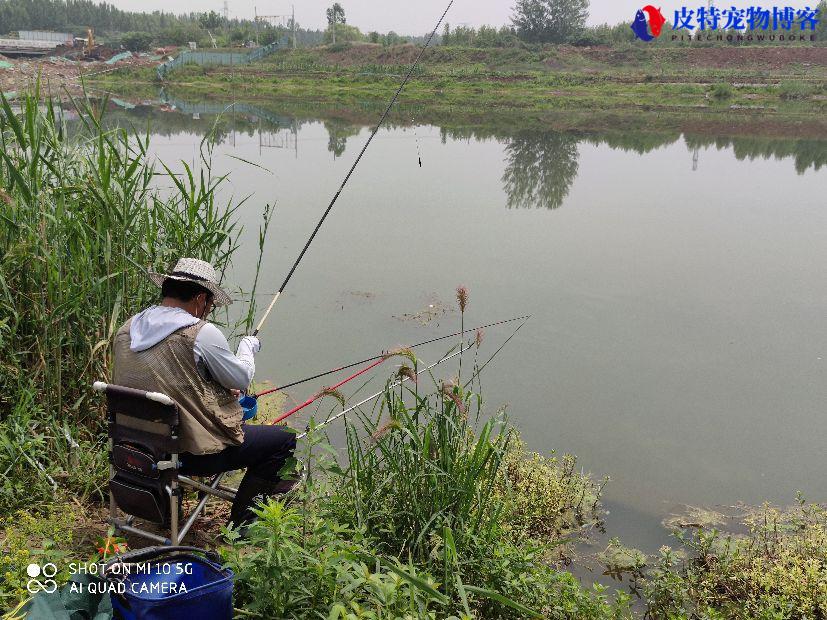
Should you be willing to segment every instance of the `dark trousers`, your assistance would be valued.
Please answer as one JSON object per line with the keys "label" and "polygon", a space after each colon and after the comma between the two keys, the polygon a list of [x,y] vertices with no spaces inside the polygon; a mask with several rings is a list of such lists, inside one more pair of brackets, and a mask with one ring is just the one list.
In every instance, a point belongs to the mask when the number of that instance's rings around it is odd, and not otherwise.
{"label": "dark trousers", "polygon": [[231,519],[236,526],[251,521],[253,517],[251,510],[258,495],[270,496],[278,490],[277,484],[280,479],[279,472],[294,452],[296,445],[296,435],[281,426],[267,425],[244,425],[244,442],[236,446],[231,446],[218,453],[202,455],[181,454],[181,473],[185,475],[213,475],[223,472],[247,468],[239,487],[238,492],[232,508]]}

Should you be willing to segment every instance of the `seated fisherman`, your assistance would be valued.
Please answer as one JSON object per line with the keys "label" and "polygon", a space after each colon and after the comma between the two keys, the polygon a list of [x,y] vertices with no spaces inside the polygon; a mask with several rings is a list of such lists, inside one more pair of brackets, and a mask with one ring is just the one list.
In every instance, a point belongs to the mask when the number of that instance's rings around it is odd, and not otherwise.
{"label": "seated fisherman", "polygon": [[230,519],[236,528],[255,519],[251,510],[258,495],[269,496],[287,491],[293,484],[293,480],[280,480],[279,472],[295,449],[295,435],[282,427],[270,425],[242,425],[242,410],[238,401],[239,392],[249,388],[255,371],[254,355],[260,350],[259,340],[252,335],[242,338],[235,355],[230,351],[227,339],[217,327],[206,320],[213,307],[231,304],[231,298],[218,286],[216,272],[209,263],[193,258],[181,258],[171,274],[150,274],[150,279],[161,288],[162,303],[146,309],[130,318],[115,335],[113,380],[116,384],[137,389],[164,393],[175,400],[180,409],[181,473],[188,475],[210,475],[243,468],[247,468],[232,506]]}

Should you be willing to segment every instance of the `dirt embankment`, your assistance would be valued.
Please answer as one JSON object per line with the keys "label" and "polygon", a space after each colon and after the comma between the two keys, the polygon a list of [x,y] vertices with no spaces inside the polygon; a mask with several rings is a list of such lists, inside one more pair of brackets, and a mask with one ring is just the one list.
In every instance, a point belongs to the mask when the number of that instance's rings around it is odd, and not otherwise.
{"label": "dirt embankment", "polygon": [[[702,47],[694,43],[672,47],[611,47],[607,46],[589,47],[555,46],[536,51],[518,49],[480,49],[435,47],[427,50],[422,62],[426,66],[445,64],[460,66],[470,64],[484,64],[493,69],[514,67],[529,68],[533,65],[538,69],[575,70],[579,68],[605,69],[636,69],[644,70],[665,65],[677,69],[742,69],[757,72],[765,71],[777,72],[792,68],[813,68],[827,71],[827,47],[807,46],[787,46],[777,43],[748,46]],[[319,62],[330,65],[353,66],[374,64],[379,65],[410,65],[420,51],[415,45],[402,45],[387,47],[371,44],[356,44],[344,49],[332,46],[315,50]]]}
{"label": "dirt embankment", "polygon": [[779,45],[716,47],[696,47],[688,44],[684,47],[662,48],[636,48],[618,49],[607,47],[581,48],[561,48],[562,52],[581,56],[592,61],[612,66],[630,66],[662,63],[679,64],[689,68],[734,69],[748,69],[754,71],[778,71],[794,66],[827,68],[827,47],[803,46],[786,47]]}
{"label": "dirt embankment", "polygon": [[34,84],[40,78],[42,91],[58,95],[64,88],[75,94],[82,92],[82,78],[88,78],[128,66],[156,66],[158,62],[143,56],[137,56],[110,64],[103,61],[75,61],[56,56],[36,59],[26,58],[12,58],[0,56],[0,91],[7,93],[22,91]]}

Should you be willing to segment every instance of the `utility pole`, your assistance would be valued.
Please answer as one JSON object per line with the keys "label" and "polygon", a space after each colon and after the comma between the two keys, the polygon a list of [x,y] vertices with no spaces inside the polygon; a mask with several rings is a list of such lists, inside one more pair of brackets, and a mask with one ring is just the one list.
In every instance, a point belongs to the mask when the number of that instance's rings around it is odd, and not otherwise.
{"label": "utility pole", "polygon": [[224,0],[223,4],[224,24],[225,34],[225,38],[227,37],[229,30],[229,13],[228,4],[227,0]]}
{"label": "utility pole", "polygon": [[[263,22],[268,26],[275,28],[284,28],[286,31],[289,27],[288,20],[291,19],[291,15],[257,15],[256,11],[255,20],[257,24]],[[295,23],[295,14],[293,10],[293,24],[292,28],[294,39],[293,46],[295,50],[295,36],[296,32]]]}

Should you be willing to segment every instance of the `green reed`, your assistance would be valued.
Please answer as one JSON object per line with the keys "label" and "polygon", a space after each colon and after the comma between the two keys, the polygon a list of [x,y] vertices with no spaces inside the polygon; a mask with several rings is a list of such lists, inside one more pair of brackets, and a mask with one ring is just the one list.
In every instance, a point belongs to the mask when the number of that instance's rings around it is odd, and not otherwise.
{"label": "green reed", "polygon": [[238,237],[234,214],[236,205],[219,203],[217,195],[224,178],[211,175],[209,144],[202,145],[204,164],[196,174],[187,164],[179,176],[164,165],[159,172],[151,160],[148,136],[104,124],[105,101],[72,100],[70,110],[79,120],[69,125],[67,110],[52,101],[42,101],[36,89],[13,103],[0,99],[0,422],[6,422],[26,395],[34,395],[27,407],[38,412],[38,424],[53,423],[51,449],[69,446],[60,429],[65,421],[71,424],[71,432],[93,441],[101,429],[102,411],[89,400],[92,381],[109,377],[111,338],[129,315],[158,300],[158,289],[146,279],[146,271],[165,270],[182,254],[211,261],[221,273],[228,265]]}
{"label": "green reed", "polygon": [[[378,416],[361,415],[361,424],[347,424],[347,447],[349,462],[343,489],[353,519],[375,537],[386,552],[423,559],[429,555],[434,536],[440,536],[446,527],[452,529],[460,546],[468,535],[490,540],[498,526],[502,503],[491,497],[501,474],[501,466],[510,438],[510,426],[501,414],[484,421],[480,420],[481,400],[473,393],[453,384],[444,384],[432,394],[421,396],[413,389],[405,396],[390,388],[385,394]],[[366,431],[371,437],[364,440]]]}

